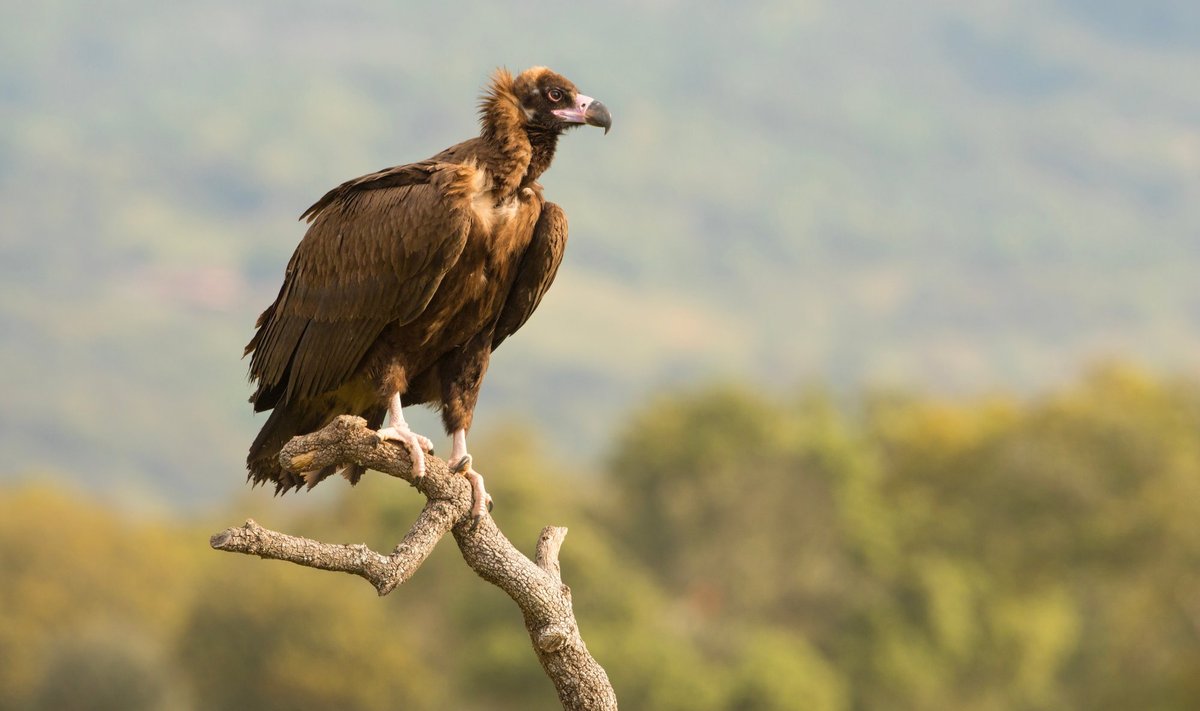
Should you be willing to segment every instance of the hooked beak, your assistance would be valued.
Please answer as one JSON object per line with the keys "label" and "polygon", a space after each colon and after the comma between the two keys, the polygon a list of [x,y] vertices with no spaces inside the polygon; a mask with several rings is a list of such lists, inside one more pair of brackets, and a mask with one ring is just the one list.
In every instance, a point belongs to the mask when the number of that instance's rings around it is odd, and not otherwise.
{"label": "hooked beak", "polygon": [[556,109],[552,113],[562,120],[573,124],[586,124],[603,128],[606,135],[611,127],[611,115],[605,105],[601,102],[585,95],[580,94],[576,95],[576,105],[570,109]]}

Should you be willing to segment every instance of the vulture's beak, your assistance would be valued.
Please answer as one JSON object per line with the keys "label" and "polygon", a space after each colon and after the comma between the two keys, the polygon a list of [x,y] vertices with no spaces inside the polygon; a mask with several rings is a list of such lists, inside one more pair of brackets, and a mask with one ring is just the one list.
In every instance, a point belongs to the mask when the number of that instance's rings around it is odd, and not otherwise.
{"label": "vulture's beak", "polygon": [[575,107],[568,109],[561,109],[552,111],[557,117],[569,123],[586,124],[603,128],[606,135],[611,127],[611,114],[603,103],[590,97],[577,93]]}

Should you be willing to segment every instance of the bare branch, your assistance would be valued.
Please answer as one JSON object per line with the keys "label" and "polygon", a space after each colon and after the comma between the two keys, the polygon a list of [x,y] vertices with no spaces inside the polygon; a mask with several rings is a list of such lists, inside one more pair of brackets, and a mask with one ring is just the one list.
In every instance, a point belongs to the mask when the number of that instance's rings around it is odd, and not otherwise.
{"label": "bare branch", "polygon": [[292,439],[280,453],[280,462],[289,470],[298,472],[356,463],[409,481],[428,499],[426,506],[391,555],[382,555],[363,545],[336,545],[264,529],[252,520],[211,537],[212,548],[291,562],[304,566],[355,574],[369,581],[382,596],[409,579],[447,530],[452,532],[466,563],[481,577],[503,589],[521,609],[536,655],[555,686],[564,709],[571,711],[617,709],[616,696],[604,670],[588,653],[574,616],[569,588],[562,583],[558,557],[567,529],[546,526],[537,542],[536,563],[521,554],[487,516],[472,527],[470,486],[464,478],[450,473],[444,460],[429,455],[425,477],[414,479],[407,449],[379,440],[360,417],[340,416],[321,431]]}
{"label": "bare branch", "polygon": [[561,583],[561,570],[558,558],[560,550],[568,531],[565,527],[559,527],[547,526],[541,531],[535,552],[535,564],[553,577],[556,581]]}

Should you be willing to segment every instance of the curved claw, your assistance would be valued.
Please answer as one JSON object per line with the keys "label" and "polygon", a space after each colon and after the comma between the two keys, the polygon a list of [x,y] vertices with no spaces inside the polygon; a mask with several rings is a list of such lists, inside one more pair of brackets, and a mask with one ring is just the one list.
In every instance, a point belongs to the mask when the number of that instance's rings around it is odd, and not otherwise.
{"label": "curved claw", "polygon": [[472,530],[476,527],[486,512],[490,513],[494,507],[492,498],[485,489],[483,477],[468,466],[462,473],[472,485],[472,506],[471,510],[472,520]]}
{"label": "curved claw", "polygon": [[408,446],[411,454],[414,478],[422,478],[425,474],[426,470],[425,451],[432,452],[433,448],[431,440],[407,429],[400,429],[393,426],[376,430],[376,435],[380,440],[399,442]]}
{"label": "curved claw", "polygon": [[[474,531],[483,517],[483,512],[481,511],[472,516],[472,521],[471,530]],[[493,509],[493,503],[490,494],[487,498],[486,508],[489,515]],[[476,509],[473,505],[473,511]]]}
{"label": "curved claw", "polygon": [[470,454],[466,454],[455,462],[450,465],[450,472],[457,474],[462,474],[469,470],[472,463],[472,458]]}

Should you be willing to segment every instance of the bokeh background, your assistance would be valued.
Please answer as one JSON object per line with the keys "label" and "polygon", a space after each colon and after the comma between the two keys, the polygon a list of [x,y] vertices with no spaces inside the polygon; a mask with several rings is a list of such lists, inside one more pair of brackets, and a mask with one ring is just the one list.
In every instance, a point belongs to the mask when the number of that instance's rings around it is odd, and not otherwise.
{"label": "bokeh background", "polygon": [[[389,550],[418,509],[418,495],[380,476],[279,499],[243,485],[243,454],[256,429],[240,352],[304,228],[295,218],[332,185],[378,168],[422,158],[476,133],[475,100],[493,67],[552,66],[613,109],[614,131],[568,134],[543,184],[571,216],[571,241],[558,281],[534,319],[494,357],[471,447],[498,501],[497,522],[526,551],[546,523],[572,528],[562,557],[584,636],[629,709],[1197,709],[1200,695],[1200,5],[1182,0],[671,2],[604,3],[194,2],[7,1],[0,37],[0,709],[556,709],[512,603],[471,574],[446,542],[408,586],[380,600],[362,580],[210,552],[207,535],[250,516],[275,529]],[[423,415],[417,429],[440,435],[436,417]]]}

